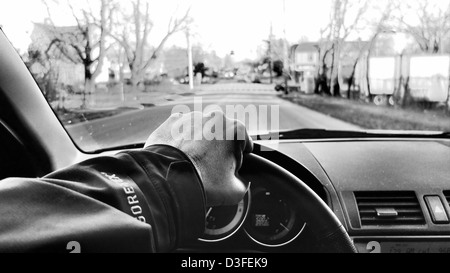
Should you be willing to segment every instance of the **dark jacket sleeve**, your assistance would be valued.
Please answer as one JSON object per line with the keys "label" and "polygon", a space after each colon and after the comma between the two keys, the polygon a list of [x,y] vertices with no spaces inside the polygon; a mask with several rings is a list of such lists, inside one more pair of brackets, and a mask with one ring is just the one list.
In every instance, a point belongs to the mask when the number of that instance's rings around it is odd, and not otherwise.
{"label": "dark jacket sleeve", "polygon": [[0,181],[0,252],[70,252],[74,244],[82,252],[167,252],[187,244],[203,233],[205,225],[205,196],[201,181],[193,165],[183,152],[171,147],[158,145],[141,151],[121,153],[113,157],[102,157],[87,161],[49,175],[41,179],[12,178]]}

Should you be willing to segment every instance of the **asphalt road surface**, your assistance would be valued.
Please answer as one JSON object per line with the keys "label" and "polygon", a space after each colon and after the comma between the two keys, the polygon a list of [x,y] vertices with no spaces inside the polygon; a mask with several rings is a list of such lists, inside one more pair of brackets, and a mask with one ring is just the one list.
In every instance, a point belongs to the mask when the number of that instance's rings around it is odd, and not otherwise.
{"label": "asphalt road surface", "polygon": [[[287,101],[279,97],[279,93],[275,92],[272,86],[252,84],[220,83],[213,85],[203,86],[195,92],[170,98],[165,102],[150,108],[128,112],[115,116],[74,125],[67,128],[71,136],[81,149],[88,151],[92,151],[107,148],[117,147],[130,144],[144,143],[149,135],[153,131],[170,116],[173,110],[181,105],[193,111],[202,110],[213,105],[219,106],[228,116],[232,115],[244,122],[251,133],[279,130],[286,130],[307,128],[337,130],[355,130],[360,128]],[[241,109],[252,109],[257,116],[256,118],[251,115],[236,115],[231,109],[237,110]],[[239,104],[242,108],[236,107]]]}

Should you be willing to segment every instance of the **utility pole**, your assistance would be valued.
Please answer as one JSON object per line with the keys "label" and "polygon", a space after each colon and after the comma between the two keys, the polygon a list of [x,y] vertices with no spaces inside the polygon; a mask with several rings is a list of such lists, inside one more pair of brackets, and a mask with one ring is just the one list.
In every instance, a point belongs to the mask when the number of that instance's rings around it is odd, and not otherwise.
{"label": "utility pole", "polygon": [[287,39],[287,29],[286,31],[287,26],[286,17],[287,19],[286,12],[286,0],[283,0],[283,20],[284,18],[283,25],[284,45],[284,62],[283,60],[284,65],[283,69],[283,73],[285,88],[285,94],[289,94],[288,77],[290,74],[290,70],[289,49],[289,45]]}
{"label": "utility pole", "polygon": [[186,31],[187,44],[188,58],[188,69],[189,81],[190,89],[193,90],[194,88],[194,84],[193,65],[193,61],[192,46],[190,36],[190,32],[188,28]]}
{"label": "utility pole", "polygon": [[289,47],[287,39],[287,24],[286,19],[287,21],[286,10],[286,0],[283,0],[283,25],[284,51],[284,61],[286,66],[289,67],[288,65],[289,61]]}
{"label": "utility pole", "polygon": [[270,80],[270,84],[273,84],[273,66],[272,51],[272,47],[273,29],[273,25],[271,21],[270,26],[270,32],[268,42],[268,50],[269,64]]}

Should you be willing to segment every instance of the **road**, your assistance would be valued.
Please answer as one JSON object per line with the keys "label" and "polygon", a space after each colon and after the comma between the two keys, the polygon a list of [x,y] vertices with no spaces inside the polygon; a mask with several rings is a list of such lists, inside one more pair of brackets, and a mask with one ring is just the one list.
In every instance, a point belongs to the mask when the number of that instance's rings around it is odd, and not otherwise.
{"label": "road", "polygon": [[[272,86],[252,84],[220,83],[219,84],[204,86],[192,93],[178,95],[170,97],[167,101],[146,109],[127,112],[119,115],[89,122],[74,125],[67,128],[75,142],[85,151],[89,151],[112,147],[145,142],[150,133],[169,117],[176,106],[182,105],[193,111],[202,110],[213,105],[218,105],[228,116],[236,114],[231,111],[227,111],[227,107],[237,111],[236,105],[242,105],[246,110],[255,108],[256,119],[252,119],[253,116],[234,116],[246,124],[250,132],[273,130],[284,130],[306,128],[315,128],[335,130],[355,130],[360,128],[311,110],[280,98],[278,93],[274,91]],[[198,108],[201,99],[202,108]]]}

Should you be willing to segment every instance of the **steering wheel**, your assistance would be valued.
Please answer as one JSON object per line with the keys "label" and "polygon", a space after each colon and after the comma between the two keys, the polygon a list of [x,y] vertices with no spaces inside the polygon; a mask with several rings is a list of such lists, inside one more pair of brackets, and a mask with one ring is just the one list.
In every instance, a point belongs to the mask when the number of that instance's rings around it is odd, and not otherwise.
{"label": "steering wheel", "polygon": [[294,208],[302,217],[308,226],[314,236],[313,240],[319,252],[330,253],[356,253],[356,249],[345,228],[335,215],[323,200],[302,181],[291,173],[272,162],[257,155],[253,154],[244,155],[244,163],[239,173],[242,178],[247,181],[257,181],[263,179],[270,182],[275,187],[283,191],[284,194],[290,195],[288,197],[295,201]]}

